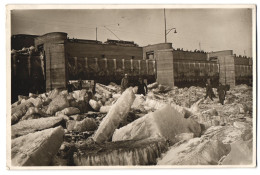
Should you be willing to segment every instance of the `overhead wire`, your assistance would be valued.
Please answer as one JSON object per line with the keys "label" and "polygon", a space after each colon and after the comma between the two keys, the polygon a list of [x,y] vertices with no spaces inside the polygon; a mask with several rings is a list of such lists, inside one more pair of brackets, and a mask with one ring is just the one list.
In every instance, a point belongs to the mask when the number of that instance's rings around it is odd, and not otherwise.
{"label": "overhead wire", "polygon": [[[81,29],[87,29],[95,31],[96,27],[99,27],[99,30],[108,30],[104,27],[117,25],[121,27],[122,24],[126,24],[135,19],[136,18],[131,18],[127,20],[123,20],[119,22],[115,23],[112,23],[104,25],[86,24],[80,23],[70,22],[51,20],[46,21],[46,19],[44,20],[39,19],[35,19],[32,17],[24,16],[20,16],[18,17],[20,18],[15,20],[28,21],[34,24],[35,25],[41,25],[45,26],[46,25],[50,26],[57,25],[57,27],[62,26],[63,29],[67,31],[74,32],[75,32],[75,29],[72,28]],[[136,29],[133,31],[125,30],[123,29],[110,27],[109,29],[112,31],[117,31],[121,33],[136,33],[136,32],[144,34],[141,36],[147,38],[149,37],[160,38],[161,38],[164,36],[163,34],[148,32],[144,30],[140,30]],[[196,42],[199,40],[195,40],[188,37],[182,36],[181,39],[183,40],[187,40],[190,42]],[[92,25],[94,27],[88,27],[85,25]],[[71,25],[74,24],[80,24],[76,26]],[[205,44],[205,42],[200,42],[203,44]],[[78,26],[80,25],[84,25],[85,26]],[[117,37],[118,39],[120,38],[118,37]]]}

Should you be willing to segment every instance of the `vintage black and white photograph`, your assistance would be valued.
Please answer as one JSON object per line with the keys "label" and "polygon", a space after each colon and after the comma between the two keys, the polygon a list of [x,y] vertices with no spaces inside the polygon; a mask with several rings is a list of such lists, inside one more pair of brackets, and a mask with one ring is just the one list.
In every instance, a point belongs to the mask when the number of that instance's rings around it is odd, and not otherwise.
{"label": "vintage black and white photograph", "polygon": [[9,5],[7,9],[7,25],[8,29],[7,46],[9,54],[7,58],[10,90],[8,124],[7,129],[8,155],[7,166],[12,169],[27,169],[31,167],[60,168],[79,167],[83,168],[116,167],[172,168],[179,167],[256,167],[256,33],[256,5],[157,5],[119,5],[79,6]]}

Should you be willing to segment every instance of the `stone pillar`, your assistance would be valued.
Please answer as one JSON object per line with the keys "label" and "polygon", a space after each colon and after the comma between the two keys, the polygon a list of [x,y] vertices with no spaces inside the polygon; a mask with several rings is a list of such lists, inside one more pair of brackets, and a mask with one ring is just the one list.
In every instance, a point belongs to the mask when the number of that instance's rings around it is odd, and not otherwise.
{"label": "stone pillar", "polygon": [[228,84],[232,89],[235,85],[235,69],[234,56],[232,55],[227,55],[225,56],[220,56],[218,57],[219,67],[219,82],[223,84],[224,85]]}
{"label": "stone pillar", "polygon": [[46,91],[48,91],[54,89],[54,88],[65,89],[67,85],[67,78],[68,80],[67,71],[66,49],[66,45],[67,33],[57,32],[52,32],[54,33],[49,33],[39,37],[35,38],[35,47],[42,46],[44,50],[46,63],[45,62],[46,68]]}
{"label": "stone pillar", "polygon": [[171,49],[168,49],[164,50],[159,50],[156,52],[157,56],[156,58],[157,64],[157,81],[158,83],[172,87],[174,86],[174,75],[173,54],[173,50]]}
{"label": "stone pillar", "polygon": [[65,89],[67,85],[66,67],[65,54],[65,48],[64,44],[58,43],[60,44],[52,43],[47,43],[49,44],[45,44],[46,60],[46,91],[52,90],[55,88],[61,89]]}

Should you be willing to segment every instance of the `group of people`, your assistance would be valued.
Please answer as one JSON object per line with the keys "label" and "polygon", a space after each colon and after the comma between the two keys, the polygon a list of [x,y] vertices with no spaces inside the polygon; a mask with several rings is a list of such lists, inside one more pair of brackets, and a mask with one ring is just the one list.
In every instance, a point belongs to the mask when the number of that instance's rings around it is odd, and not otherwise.
{"label": "group of people", "polygon": [[[220,83],[219,84],[219,85],[217,89],[218,94],[219,98],[219,102],[223,105],[224,105],[225,95],[226,97],[226,92],[227,90],[225,86]],[[217,98],[216,97],[213,91],[210,81],[209,80],[206,84],[206,93],[205,100],[208,96],[213,102],[213,98]]]}
{"label": "group of people", "polygon": [[[217,89],[218,94],[219,98],[219,102],[223,105],[224,105],[225,95],[226,97],[226,91],[228,90],[226,86],[225,86],[220,83]],[[147,86],[144,82],[142,78],[139,78],[137,85],[138,87],[137,94],[143,94],[145,96],[147,93]],[[210,82],[211,81],[207,81],[206,86],[206,93],[205,100],[208,96],[213,102],[213,98],[216,98],[216,96],[213,91],[212,86]],[[128,76],[126,73],[125,75],[121,81],[121,92],[123,93],[129,86],[129,81]]]}
{"label": "group of people", "polygon": [[[147,86],[144,82],[142,78],[140,77],[138,80],[137,84],[138,90],[137,89],[137,94],[143,94],[145,96],[147,92],[148,91]],[[121,81],[121,91],[122,93],[130,86],[129,83],[128,75],[126,73],[125,75]]]}
{"label": "group of people", "polygon": [[[219,83],[219,85],[217,89],[218,94],[219,98],[219,102],[223,105],[224,105],[225,96],[226,96],[227,87]],[[138,89],[137,90],[137,94],[143,94],[144,96],[146,95],[148,91],[146,83],[144,83],[144,80],[140,77],[138,80],[137,85]],[[206,86],[206,95],[204,98],[206,99],[208,96],[213,102],[213,98],[216,98],[216,96],[213,91],[212,86],[210,82],[211,81],[207,81]],[[129,87],[130,87],[129,79],[127,74],[125,74],[121,81],[121,93],[122,93]],[[68,87],[68,91],[70,92],[74,90],[74,88],[72,84],[69,84]],[[92,93],[95,94],[95,87],[96,83],[94,80],[94,84],[91,90],[92,90]],[[79,83],[79,85],[78,89],[82,89],[82,81],[80,78]]]}

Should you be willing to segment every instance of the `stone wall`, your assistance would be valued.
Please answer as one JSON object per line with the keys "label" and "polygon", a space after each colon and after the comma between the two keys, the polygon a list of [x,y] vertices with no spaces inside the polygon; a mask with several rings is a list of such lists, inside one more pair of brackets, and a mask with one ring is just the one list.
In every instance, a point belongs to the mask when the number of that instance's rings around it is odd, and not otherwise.
{"label": "stone wall", "polygon": [[205,52],[195,52],[187,51],[177,50],[173,50],[173,56],[175,61],[179,60],[184,61],[182,60],[198,61],[206,61],[207,59],[207,53]]}
{"label": "stone wall", "polygon": [[18,95],[24,95],[28,96],[30,92],[34,93],[38,92],[39,93],[43,93],[45,89],[44,84],[44,74],[42,62],[39,53],[30,51],[26,52],[21,52],[17,52],[12,54],[11,57],[11,94],[12,102],[17,100],[18,99]]}
{"label": "stone wall", "polygon": [[235,65],[249,65],[250,61],[251,63],[252,58],[249,57],[235,56]]}
{"label": "stone wall", "polygon": [[128,74],[130,78],[136,79],[136,81],[138,77],[148,78],[149,77],[155,77],[156,73],[156,67],[155,60],[151,60],[117,59],[97,58],[79,57],[81,58],[75,57],[68,57],[68,80],[76,80],[80,78],[88,80],[95,80],[102,81],[102,79],[115,82],[120,82],[121,78],[126,74]]}
{"label": "stone wall", "polygon": [[124,46],[113,45],[107,44],[86,43],[68,42],[67,42],[66,45],[66,54],[70,57],[79,57],[98,58],[117,59],[134,59],[141,60],[142,58],[143,50],[142,52],[142,47]]}

